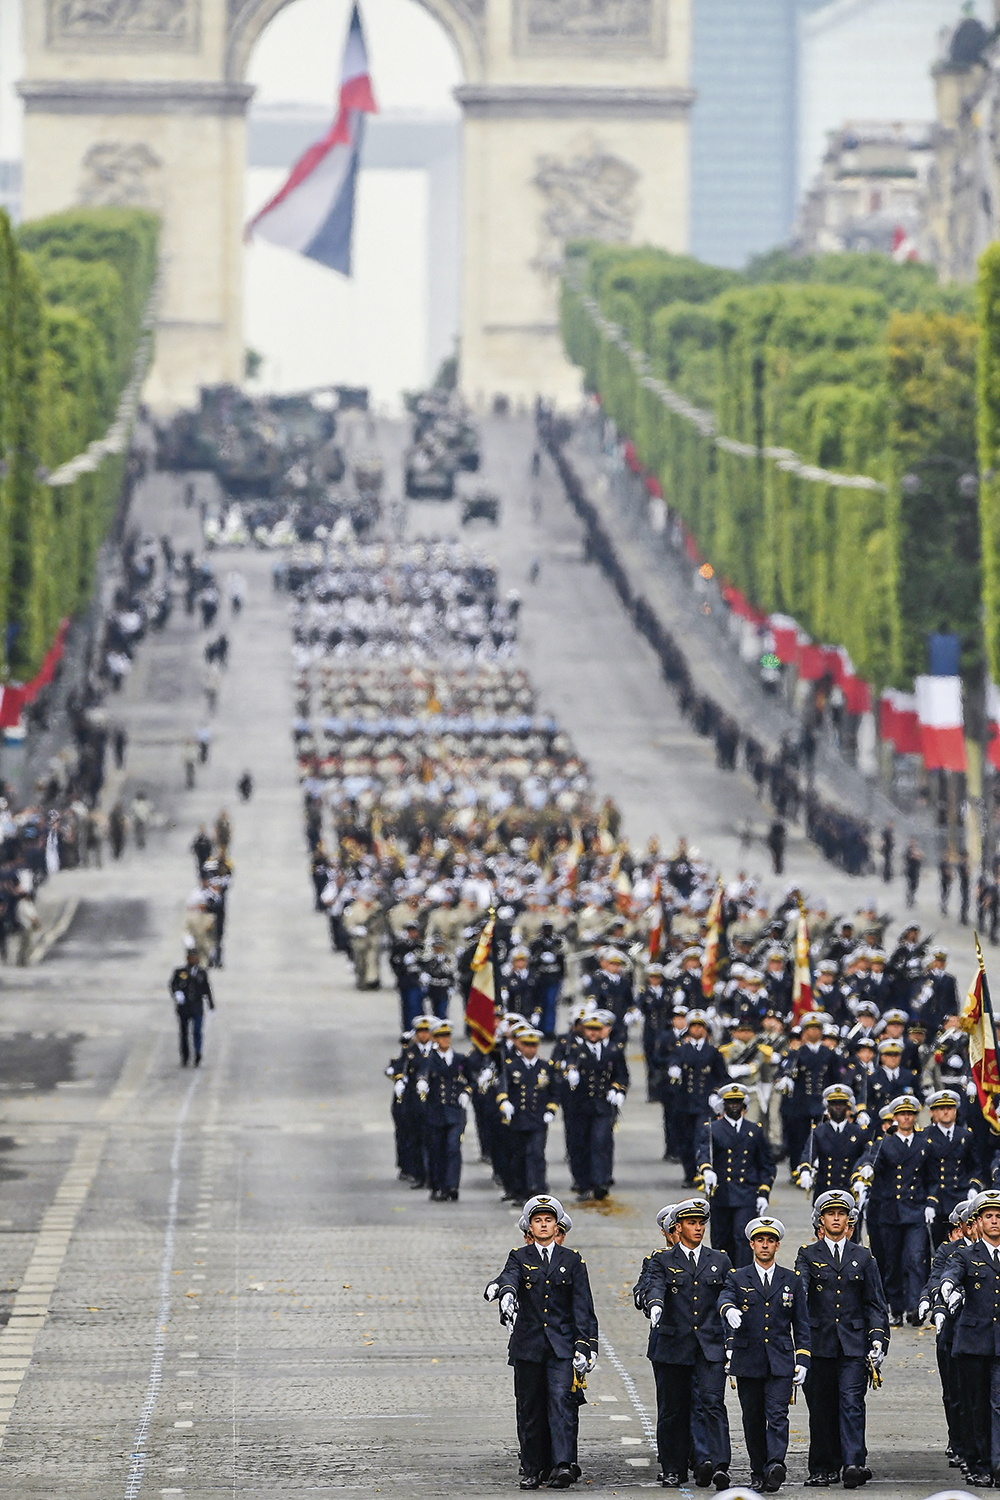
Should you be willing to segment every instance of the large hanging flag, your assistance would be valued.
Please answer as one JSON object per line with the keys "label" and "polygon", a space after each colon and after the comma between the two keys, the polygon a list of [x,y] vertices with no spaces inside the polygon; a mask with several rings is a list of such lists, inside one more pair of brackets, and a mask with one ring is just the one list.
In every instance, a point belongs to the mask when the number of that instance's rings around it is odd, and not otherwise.
{"label": "large hanging flag", "polygon": [[982,953],[977,936],[975,940],[978,965],[977,973],[968,993],[960,1020],[961,1027],[969,1036],[969,1054],[970,1068],[984,1117],[994,1131],[1000,1134],[1000,1118],[997,1111],[997,1101],[1000,1094],[1000,1073],[997,1062],[996,1030],[991,1000]]}
{"label": "large hanging flag", "polygon": [[810,959],[810,941],[804,904],[800,901],[797,921],[792,999],[792,1012],[793,1024],[799,1023],[803,1013],[813,1009],[813,995]]}
{"label": "large hanging flag", "polygon": [[702,994],[709,1002],[713,997],[719,971],[719,955],[721,935],[721,920],[723,893],[723,887],[720,879],[712,899],[707,916],[707,929],[703,960],[701,980]]}
{"label": "large hanging flag", "polygon": [[472,962],[472,978],[466,1006],[466,1020],[473,1043],[483,1054],[491,1051],[494,1045],[496,1021],[494,973],[491,948],[495,922],[495,913],[491,910],[489,918],[481,933]]}
{"label": "large hanging flag", "polygon": [[942,676],[922,675],[915,678],[915,689],[924,763],[927,770],[939,769],[964,772],[966,768],[961,681],[960,676]]}
{"label": "large hanging flag", "polygon": [[310,146],[296,163],[283,186],[258,213],[248,226],[247,234],[296,251],[348,276],[351,272],[351,249],[355,193],[365,114],[378,112],[371,86],[367,55],[358,5],[353,8],[344,54],[338,114],[327,136]]}

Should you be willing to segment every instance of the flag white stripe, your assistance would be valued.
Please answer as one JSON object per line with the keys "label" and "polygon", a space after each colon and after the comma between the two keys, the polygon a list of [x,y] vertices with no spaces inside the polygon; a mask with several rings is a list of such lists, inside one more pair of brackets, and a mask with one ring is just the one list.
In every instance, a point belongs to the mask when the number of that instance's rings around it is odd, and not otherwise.
{"label": "flag white stripe", "polygon": [[257,223],[254,234],[274,244],[302,252],[310,245],[326,221],[339,196],[351,168],[354,146],[338,143],[331,148],[308,176],[279,204]]}

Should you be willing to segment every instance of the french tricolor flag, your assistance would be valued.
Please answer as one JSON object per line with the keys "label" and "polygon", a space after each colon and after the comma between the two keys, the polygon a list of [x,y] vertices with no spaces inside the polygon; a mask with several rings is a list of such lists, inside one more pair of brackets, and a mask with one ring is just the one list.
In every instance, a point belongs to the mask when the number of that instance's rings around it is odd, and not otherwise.
{"label": "french tricolor flag", "polygon": [[926,675],[914,679],[924,765],[927,770],[939,769],[964,772],[966,768],[962,702],[960,677]]}
{"label": "french tricolor flag", "polygon": [[293,168],[286,182],[249,223],[247,234],[296,251],[348,276],[351,272],[351,247],[355,192],[365,113],[377,113],[370,80],[368,60],[358,5],[354,5],[345,47],[338,115],[327,136],[309,147]]}

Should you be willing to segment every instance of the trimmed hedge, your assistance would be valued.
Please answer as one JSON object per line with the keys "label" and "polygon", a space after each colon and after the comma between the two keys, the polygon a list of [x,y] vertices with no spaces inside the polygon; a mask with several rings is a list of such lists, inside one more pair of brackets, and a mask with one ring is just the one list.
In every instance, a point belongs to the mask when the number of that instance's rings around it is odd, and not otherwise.
{"label": "trimmed hedge", "polygon": [[[860,675],[877,687],[908,684],[925,667],[927,631],[956,630],[963,638],[963,670],[975,674],[979,657],[979,557],[975,497],[959,491],[960,475],[975,468],[973,354],[976,336],[967,290],[939,288],[927,267],[896,264],[880,256],[826,256],[799,262],[779,252],[739,275],[655,250],[577,244],[571,247],[561,303],[565,347],[621,432],[625,432],[715,569],[763,610],[790,613],[817,641],[846,646]],[[728,452],[644,387],[627,354],[602,335],[583,302],[588,295],[646,357],[651,373],[715,418],[719,435],[753,447],[789,450],[805,463],[838,474],[867,476],[884,488],[853,488],[806,479],[765,457]],[[1000,528],[998,524],[998,598],[1000,603]]]}
{"label": "trimmed hedge", "polygon": [[115,511],[122,482],[123,458],[108,456],[94,473],[80,475],[71,485],[54,487],[44,482],[46,475],[102,437],[114,417],[121,391],[129,379],[156,270],[158,220],[142,210],[97,209],[68,212],[23,225],[15,235],[5,214],[0,213],[0,547],[0,664],[9,676],[28,677],[38,668],[61,618],[74,614],[90,597],[96,553]]}

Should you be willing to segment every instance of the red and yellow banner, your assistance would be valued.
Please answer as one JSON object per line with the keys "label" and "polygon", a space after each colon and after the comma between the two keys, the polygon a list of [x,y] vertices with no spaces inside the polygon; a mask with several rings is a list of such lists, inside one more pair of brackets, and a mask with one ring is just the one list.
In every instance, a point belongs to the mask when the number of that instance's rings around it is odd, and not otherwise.
{"label": "red and yellow banner", "polygon": [[810,960],[810,945],[807,921],[804,908],[800,901],[797,923],[792,1000],[792,1013],[793,1023],[797,1023],[801,1018],[802,1014],[813,1009],[813,993]]}
{"label": "red and yellow banner", "polygon": [[969,1052],[970,1068],[984,1117],[994,1131],[1000,1134],[1000,1118],[997,1111],[997,1101],[1000,1094],[1000,1073],[997,1062],[996,1031],[989,988],[979,941],[975,938],[978,969],[968,993],[960,1020],[961,1027],[969,1035]]}
{"label": "red and yellow banner", "polygon": [[496,1020],[494,975],[491,950],[495,921],[495,917],[492,912],[479,938],[472,964],[472,978],[466,1006],[466,1021],[472,1041],[481,1052],[486,1053],[492,1050],[494,1044]]}

